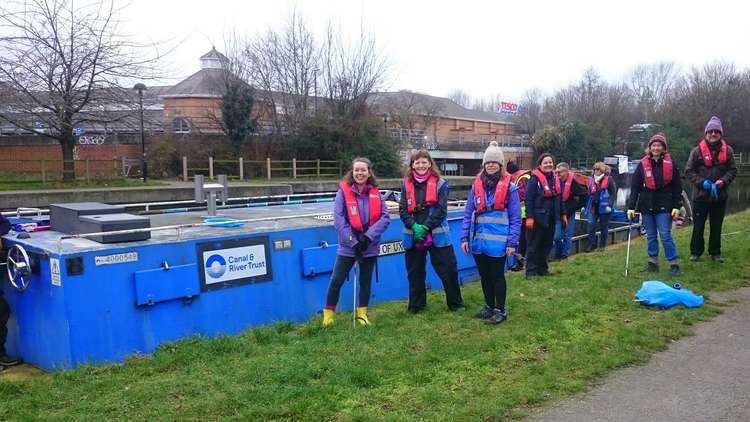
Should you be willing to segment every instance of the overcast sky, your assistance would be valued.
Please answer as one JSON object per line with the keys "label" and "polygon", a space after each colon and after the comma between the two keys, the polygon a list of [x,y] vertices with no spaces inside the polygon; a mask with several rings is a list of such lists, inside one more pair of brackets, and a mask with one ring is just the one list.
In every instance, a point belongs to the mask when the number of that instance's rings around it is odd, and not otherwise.
{"label": "overcast sky", "polygon": [[221,50],[226,34],[234,30],[246,34],[254,34],[282,26],[291,9],[295,7],[314,31],[322,35],[329,21],[341,26],[346,35],[358,35],[361,25],[376,38],[391,63],[391,79],[386,89],[391,90],[407,89],[442,96],[455,89],[461,89],[478,98],[500,92],[505,100],[517,101],[527,89],[537,87],[548,93],[577,81],[586,67],[594,67],[607,81],[621,80],[636,64],[675,60],[683,69],[717,60],[732,62],[742,68],[750,67],[750,8],[745,1],[660,1],[656,0],[600,1],[500,1],[456,0],[452,1],[364,0],[295,1],[291,0],[131,0],[122,17],[124,31],[155,41],[181,42],[170,58],[173,74],[179,80],[199,70],[198,57],[215,45]]}

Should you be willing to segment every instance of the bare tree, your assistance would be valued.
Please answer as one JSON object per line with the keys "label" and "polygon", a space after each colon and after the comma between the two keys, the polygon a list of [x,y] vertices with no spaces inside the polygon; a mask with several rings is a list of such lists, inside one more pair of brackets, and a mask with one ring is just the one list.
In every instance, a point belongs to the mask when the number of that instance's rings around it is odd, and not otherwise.
{"label": "bare tree", "polygon": [[543,124],[542,116],[543,108],[543,94],[539,89],[534,88],[525,92],[520,105],[521,109],[515,119],[520,125],[523,132],[533,135],[537,130],[542,128]]}
{"label": "bare tree", "polygon": [[499,112],[502,100],[502,96],[500,93],[496,93],[490,95],[486,97],[475,99],[472,104],[471,108],[475,110],[495,113]]}
{"label": "bare tree", "polygon": [[248,71],[246,81],[260,90],[255,94],[268,106],[269,117],[274,127],[273,132],[278,135],[297,133],[302,126],[317,110],[317,80],[320,70],[320,61],[321,48],[315,40],[313,35],[302,18],[292,10],[282,31],[269,29],[265,35],[247,41],[239,59],[245,62],[244,66]]}
{"label": "bare tree", "polygon": [[643,122],[648,122],[650,118],[655,118],[656,111],[664,107],[668,95],[678,78],[678,67],[672,62],[661,62],[653,64],[642,64],[635,67],[627,78],[628,87],[632,90],[639,108],[642,114]]}
{"label": "bare tree", "polygon": [[6,86],[4,97],[0,99],[0,118],[27,132],[39,132],[60,142],[64,161],[64,180],[72,180],[74,176],[73,150],[75,145],[74,128],[88,122],[108,123],[115,119],[131,117],[130,113],[113,113],[122,110],[136,112],[133,91],[123,85],[136,79],[144,80],[155,76],[153,66],[159,56],[144,57],[143,46],[118,33],[118,18],[120,10],[115,8],[113,0],[79,5],[67,0],[4,1],[0,7],[0,78]]}
{"label": "bare tree", "polygon": [[439,100],[430,96],[406,90],[403,90],[397,93],[383,94],[382,100],[377,103],[374,108],[380,113],[385,114],[391,121],[392,125],[402,129],[407,129],[411,137],[415,130],[422,130],[426,133],[431,133],[434,140],[437,140],[436,127],[434,124],[437,120],[443,107]]}
{"label": "bare tree", "polygon": [[471,108],[473,104],[473,100],[471,96],[466,92],[460,89],[456,89],[451,92],[447,95],[447,99],[448,98],[461,106],[465,108]]}

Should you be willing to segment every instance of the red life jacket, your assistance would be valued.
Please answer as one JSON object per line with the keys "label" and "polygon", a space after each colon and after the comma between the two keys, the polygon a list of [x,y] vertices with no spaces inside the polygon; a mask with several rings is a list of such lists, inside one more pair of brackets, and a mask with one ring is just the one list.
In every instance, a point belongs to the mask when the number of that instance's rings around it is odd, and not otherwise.
{"label": "red life jacket", "polygon": [[[426,182],[426,192],[425,201],[422,205],[425,207],[435,206],[438,202],[438,195],[437,188],[438,178],[433,174],[431,174]],[[417,206],[413,177],[408,176],[404,179],[404,183],[407,202],[407,209],[410,214],[412,214],[417,210]]]}
{"label": "red life jacket", "polygon": [[512,176],[505,171],[496,186],[493,198],[493,204],[491,209],[487,209],[485,190],[480,176],[475,177],[474,185],[475,211],[480,214],[487,211],[497,210],[501,211],[505,210],[505,204],[508,197],[508,194]]}
{"label": "red life jacket", "polygon": [[[340,188],[344,194],[345,203],[348,219],[351,226],[356,232],[364,232],[365,230],[360,215],[361,215],[354,191],[353,190],[353,185],[341,181]],[[381,201],[379,192],[376,187],[371,186],[368,193],[369,205],[369,227],[372,227],[379,219],[381,215]]]}
{"label": "red life jacket", "polygon": [[[644,183],[647,188],[651,190],[655,190],[657,189],[650,157],[647,155],[641,159],[644,175]],[[673,166],[671,157],[668,153],[664,153],[662,157],[663,163],[663,181],[665,186],[672,182],[673,171]]]}
{"label": "red life jacket", "polygon": [[576,174],[571,171],[569,171],[568,177],[565,182],[563,187],[562,194],[562,201],[565,202],[569,200],[572,183]]}
{"label": "red life jacket", "polygon": [[[702,159],[706,167],[713,167],[713,157],[711,152],[707,141],[704,139],[699,142],[699,147]],[[718,164],[722,165],[726,164],[727,160],[728,147],[724,139],[721,139],[721,147],[720,151],[718,155]]]}
{"label": "red life jacket", "polygon": [[602,179],[600,188],[596,183],[595,180],[592,176],[590,183],[590,194],[593,195],[597,193],[600,189],[605,191],[608,187],[609,176],[605,175]]}
{"label": "red life jacket", "polygon": [[545,197],[552,197],[560,193],[560,180],[556,175],[554,178],[555,186],[554,190],[550,188],[548,181],[544,174],[541,170],[537,168],[532,172],[537,179],[542,188]]}

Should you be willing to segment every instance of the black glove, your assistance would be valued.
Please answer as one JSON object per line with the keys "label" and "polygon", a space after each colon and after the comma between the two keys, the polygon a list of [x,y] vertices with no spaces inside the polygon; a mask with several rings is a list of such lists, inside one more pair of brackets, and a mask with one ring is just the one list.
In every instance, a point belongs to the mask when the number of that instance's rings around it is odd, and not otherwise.
{"label": "black glove", "polygon": [[371,242],[371,240],[367,237],[363,235],[355,247],[359,255],[361,255],[366,251],[369,246]]}

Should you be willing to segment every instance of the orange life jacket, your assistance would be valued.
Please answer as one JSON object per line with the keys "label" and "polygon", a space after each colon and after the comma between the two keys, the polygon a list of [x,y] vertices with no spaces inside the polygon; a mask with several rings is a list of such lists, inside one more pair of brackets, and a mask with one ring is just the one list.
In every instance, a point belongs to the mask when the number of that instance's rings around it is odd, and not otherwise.
{"label": "orange life jacket", "polygon": [[474,189],[475,211],[480,214],[487,211],[497,210],[501,211],[505,210],[505,204],[508,197],[508,194],[512,176],[505,171],[496,186],[493,198],[493,204],[491,209],[487,209],[485,190],[480,176],[476,177],[473,185]]}
{"label": "orange life jacket", "polygon": [[[365,230],[362,221],[358,203],[356,196],[353,190],[353,185],[345,182],[341,182],[340,187],[344,195],[345,204],[348,218],[350,224],[353,229],[358,232],[364,232]],[[376,187],[371,186],[368,193],[369,207],[369,227],[372,227],[379,219],[381,215],[381,201],[379,192]]]}

